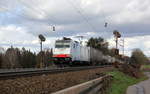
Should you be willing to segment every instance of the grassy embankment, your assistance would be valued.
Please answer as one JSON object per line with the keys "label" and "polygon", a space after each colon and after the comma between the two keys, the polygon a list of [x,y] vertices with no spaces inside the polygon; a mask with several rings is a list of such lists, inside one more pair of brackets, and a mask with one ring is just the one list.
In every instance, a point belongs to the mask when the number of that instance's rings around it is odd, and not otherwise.
{"label": "grassy embankment", "polygon": [[126,90],[128,87],[129,86],[135,84],[139,82],[147,79],[147,77],[146,76],[140,77],[142,78],[137,79],[133,77],[131,77],[123,73],[118,71],[119,70],[115,70],[111,72],[106,73],[112,75],[113,77],[113,81],[111,85],[111,87],[108,92],[110,92],[107,94],[125,94]]}
{"label": "grassy embankment", "polygon": [[149,71],[150,73],[150,65],[142,65],[141,70],[144,71]]}

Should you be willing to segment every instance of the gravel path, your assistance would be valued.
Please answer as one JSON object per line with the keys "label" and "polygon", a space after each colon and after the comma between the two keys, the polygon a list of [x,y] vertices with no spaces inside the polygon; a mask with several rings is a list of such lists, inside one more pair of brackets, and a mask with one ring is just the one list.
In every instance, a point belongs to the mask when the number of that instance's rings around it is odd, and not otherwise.
{"label": "gravel path", "polygon": [[150,72],[146,72],[148,73],[144,73],[149,77],[149,79],[145,81],[143,81],[135,85],[131,86],[128,87],[126,94],[150,94],[150,76]]}

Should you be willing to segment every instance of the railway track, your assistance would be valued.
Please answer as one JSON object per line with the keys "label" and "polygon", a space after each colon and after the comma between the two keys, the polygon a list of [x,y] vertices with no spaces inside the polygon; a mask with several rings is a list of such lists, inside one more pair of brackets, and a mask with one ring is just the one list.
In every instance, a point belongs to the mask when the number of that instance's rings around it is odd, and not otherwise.
{"label": "railway track", "polygon": [[94,66],[80,67],[70,67],[56,68],[47,68],[37,69],[39,68],[33,69],[32,68],[26,69],[19,69],[15,70],[17,69],[5,70],[0,70],[0,78],[5,78],[14,77],[32,75],[30,76],[34,75],[47,74],[52,74],[64,72],[78,71],[91,69],[100,68],[111,67],[111,65],[106,65],[102,66]]}

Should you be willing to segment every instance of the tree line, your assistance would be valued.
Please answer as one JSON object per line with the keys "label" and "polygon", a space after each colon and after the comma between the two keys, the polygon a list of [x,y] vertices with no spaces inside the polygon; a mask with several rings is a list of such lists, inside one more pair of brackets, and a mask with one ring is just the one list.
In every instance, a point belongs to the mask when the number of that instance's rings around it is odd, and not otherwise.
{"label": "tree line", "polygon": [[88,46],[94,48],[100,51],[105,55],[108,55],[118,58],[115,53],[115,48],[113,48],[109,49],[108,45],[109,47],[109,44],[105,39],[101,37],[95,38],[92,37],[88,40],[87,45]]}
{"label": "tree line", "polygon": [[[30,50],[26,50],[25,48],[20,49],[12,47],[11,47],[7,49],[5,53],[0,53],[0,68],[36,68],[43,66],[41,67],[48,67],[53,65],[52,55],[53,55],[52,49],[44,51],[37,53],[31,52]],[[87,46],[89,46],[99,50],[103,52],[103,54],[108,55],[115,57],[119,59],[125,60],[125,58],[122,58],[118,55],[116,55],[113,48],[111,49],[108,48],[109,45],[108,42],[103,39],[104,38],[98,37],[100,38],[90,38],[87,43]],[[127,63],[135,67],[139,67],[143,64],[148,64],[150,63],[149,60],[140,49],[136,49],[134,50],[133,51],[131,57],[127,57],[126,60]]]}
{"label": "tree line", "polygon": [[109,43],[102,38],[100,37],[96,38],[90,38],[87,43],[87,46],[93,47],[94,48],[100,50],[103,54],[112,56],[121,60],[123,60],[127,63],[134,67],[139,68],[140,68],[141,65],[146,64],[150,64],[150,60],[148,58],[142,51],[143,50],[138,49],[134,49],[131,54],[131,57],[126,56],[122,57],[121,55],[116,55],[114,50],[116,49],[114,48],[110,49],[108,48],[109,44]]}
{"label": "tree line", "polygon": [[[31,50],[27,50],[24,48],[20,49],[12,47],[11,47],[7,49],[5,53],[0,53],[0,68],[5,68],[9,69],[16,68],[31,68],[40,67],[41,61],[45,67],[47,67],[51,65],[52,65],[52,61],[51,58],[53,53],[52,52],[52,48],[51,50],[47,50],[42,52],[37,53],[37,54],[33,52],[29,51]],[[43,58],[43,62],[42,60]]]}

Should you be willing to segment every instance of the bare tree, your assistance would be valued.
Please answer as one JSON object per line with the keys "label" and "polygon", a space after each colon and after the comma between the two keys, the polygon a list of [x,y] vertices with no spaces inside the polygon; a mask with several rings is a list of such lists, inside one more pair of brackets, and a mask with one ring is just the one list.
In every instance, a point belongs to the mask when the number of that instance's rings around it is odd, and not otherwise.
{"label": "bare tree", "polygon": [[3,62],[2,67],[5,68],[17,68],[21,67],[19,63],[18,52],[19,54],[19,49],[11,47],[12,48],[8,48],[3,58]]}

